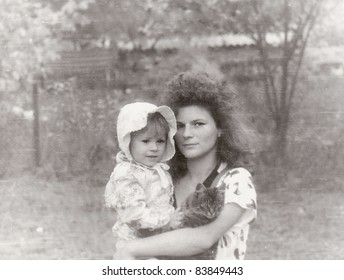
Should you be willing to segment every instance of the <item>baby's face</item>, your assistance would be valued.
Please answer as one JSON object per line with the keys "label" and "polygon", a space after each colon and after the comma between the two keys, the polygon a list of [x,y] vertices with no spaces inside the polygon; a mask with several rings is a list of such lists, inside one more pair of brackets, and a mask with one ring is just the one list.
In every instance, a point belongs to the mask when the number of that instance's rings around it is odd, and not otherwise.
{"label": "baby's face", "polygon": [[160,133],[152,129],[148,129],[147,131],[138,132],[131,135],[130,150],[132,156],[134,160],[140,163],[149,167],[153,167],[157,163],[161,161],[163,157],[166,150],[166,145],[167,137],[166,133]]}

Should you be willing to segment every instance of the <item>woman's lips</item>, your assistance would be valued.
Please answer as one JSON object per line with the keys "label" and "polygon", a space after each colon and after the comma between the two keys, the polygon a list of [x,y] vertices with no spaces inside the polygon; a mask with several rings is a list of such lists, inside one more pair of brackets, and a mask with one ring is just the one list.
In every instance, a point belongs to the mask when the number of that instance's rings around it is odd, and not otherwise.
{"label": "woman's lips", "polygon": [[181,146],[188,147],[192,147],[197,145],[197,143],[187,143],[189,144],[184,144]]}

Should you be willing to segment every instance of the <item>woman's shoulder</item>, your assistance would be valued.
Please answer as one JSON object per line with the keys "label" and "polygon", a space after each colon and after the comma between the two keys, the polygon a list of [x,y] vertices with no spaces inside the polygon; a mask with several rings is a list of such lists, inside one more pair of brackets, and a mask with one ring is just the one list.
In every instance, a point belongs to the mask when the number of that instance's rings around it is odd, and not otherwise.
{"label": "woman's shoulder", "polygon": [[252,176],[249,170],[243,167],[236,167],[238,168],[233,168],[228,170],[228,174],[232,177],[236,176],[237,177],[245,177],[245,178],[247,177],[251,179],[252,177]]}
{"label": "woman's shoulder", "polygon": [[251,180],[252,180],[252,175],[249,170],[243,167],[239,167],[231,168],[225,163],[222,163],[219,168],[218,171],[219,173],[223,173],[223,176],[221,177],[228,178],[234,178],[232,177],[239,178],[247,178]]}
{"label": "woman's shoulder", "polygon": [[234,168],[226,168],[226,169],[223,176],[221,181],[226,184],[235,185],[239,185],[237,184],[244,185],[242,184],[249,186],[247,187],[253,188],[253,183],[252,174],[246,168],[242,167],[238,167]]}

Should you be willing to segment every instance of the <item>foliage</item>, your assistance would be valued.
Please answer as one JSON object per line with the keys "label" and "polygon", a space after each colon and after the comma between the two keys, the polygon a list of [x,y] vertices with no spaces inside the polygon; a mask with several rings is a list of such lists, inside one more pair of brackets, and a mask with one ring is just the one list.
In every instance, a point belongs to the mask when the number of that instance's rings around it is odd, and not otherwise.
{"label": "foliage", "polygon": [[[43,165],[51,165],[56,175],[63,178],[72,174],[74,175],[97,168],[99,164],[107,163],[108,168],[111,168],[115,151],[115,130],[114,121],[121,103],[121,95],[112,90],[106,90],[100,92],[88,89],[79,84],[76,79],[72,78],[64,81],[55,81],[47,85],[47,90],[41,104],[45,108],[44,115],[45,120],[43,129],[44,133],[43,138],[47,138],[42,147],[44,152]],[[111,172],[106,167],[104,172]]]}
{"label": "foliage", "polygon": [[[301,1],[297,0],[261,1],[254,1],[249,1],[248,8],[239,13],[238,18],[239,28],[251,35],[256,42],[256,46],[259,52],[264,88],[266,109],[270,112],[275,125],[275,132],[277,155],[282,158],[286,155],[287,133],[290,126],[290,117],[295,95],[297,91],[296,87],[299,77],[300,69],[302,65],[304,55],[310,36],[319,17],[323,1],[319,0],[313,0]],[[270,50],[273,44],[269,41],[271,36],[276,37],[274,44],[278,49],[280,53],[277,58],[273,56]]]}
{"label": "foliage", "polygon": [[[75,47],[79,49],[92,48],[105,48],[116,49],[119,42],[125,41],[125,42],[138,40],[147,37],[159,37],[169,29],[165,24],[164,20],[167,0],[142,0],[120,1],[98,0],[100,1],[89,1],[90,5],[80,14],[88,21],[83,24],[76,25],[76,32],[75,32],[64,38],[73,40]],[[86,0],[80,0],[80,4],[86,2]],[[60,0],[59,2],[64,2],[67,0]]]}
{"label": "foliage", "polygon": [[[57,57],[59,50],[78,50],[86,48],[109,48],[116,52],[116,42],[153,38],[157,40],[163,37],[178,35],[189,38],[197,34],[240,32],[249,33],[261,46],[261,54],[266,55],[268,65],[260,64],[260,70],[266,70],[265,81],[268,85],[271,100],[283,101],[282,94],[284,90],[291,92],[296,89],[294,81],[302,71],[297,59],[302,58],[302,44],[307,37],[297,26],[302,29],[306,14],[299,12],[315,1],[290,1],[293,5],[286,7],[282,5],[284,1],[233,1],[211,0],[200,3],[194,0],[180,1],[161,0],[127,1],[58,0],[44,1],[12,1],[2,0],[3,8],[0,13],[9,19],[0,23],[4,35],[2,53],[7,54],[1,57],[2,70],[0,79],[3,86],[12,83],[13,88],[19,89],[20,84],[27,84],[34,74],[43,71],[46,62]],[[133,100],[144,99],[159,103],[166,80],[176,73],[193,68],[207,69],[221,75],[230,81],[230,76],[220,71],[227,49],[218,50],[207,56],[204,51],[184,48],[176,52],[142,51],[114,54],[114,81],[108,89],[100,80],[95,88],[87,88],[87,81],[75,77],[70,80],[54,80],[52,86],[48,80],[40,92],[41,104],[41,130],[42,161],[49,171],[58,175],[69,173],[78,173],[97,165],[93,170],[110,170],[113,165],[113,156],[116,150],[114,123],[118,109],[122,104]],[[246,99],[248,116],[255,122],[258,133],[262,135],[265,146],[260,160],[265,164],[274,163],[272,157],[265,155],[271,152],[271,135],[276,130],[278,114],[285,111],[280,103],[270,104],[259,81],[245,81],[239,84],[239,90]],[[18,116],[11,115],[12,106],[19,101],[27,110],[30,104],[23,102],[23,98],[12,99],[6,96],[6,110],[15,126],[0,123],[5,135],[0,141],[3,162],[20,163],[27,163],[32,145],[26,138],[31,135],[32,123],[25,119],[18,120]],[[309,99],[315,102],[323,97],[313,88],[308,90],[301,85],[292,97],[286,98],[294,101],[288,105],[290,117],[287,139],[291,159],[302,165],[302,152],[297,155],[297,145],[291,141],[300,127],[295,121],[294,114],[300,100],[304,100],[307,93],[315,95]],[[275,60],[276,52],[271,52],[271,32],[278,34],[284,30],[283,20],[286,14],[283,9],[289,10],[290,32],[285,40],[281,36],[282,45],[272,45],[280,50],[277,57],[293,54],[288,70],[289,76],[287,90],[282,88],[283,64],[286,60]],[[103,163],[91,164],[90,158],[99,158],[96,154],[101,154],[100,158],[106,158]],[[315,150],[321,147],[322,140],[312,143]],[[311,137],[315,131],[310,128],[305,130]],[[30,17],[15,17],[16,14],[30,14]],[[325,29],[333,23],[329,21],[321,27]],[[254,3],[262,5],[254,12]],[[33,36],[35,44],[26,43]],[[1,164],[9,171],[12,165]],[[110,151],[111,156],[104,157],[105,151]],[[17,150],[24,151],[20,159]],[[249,62],[250,63],[262,63],[265,60]],[[306,75],[316,75],[313,70]],[[319,37],[321,28],[316,30]],[[14,136],[18,141],[11,141]]]}
{"label": "foliage", "polygon": [[[311,188],[315,185],[321,185],[341,176],[344,165],[344,117],[341,112],[344,105],[344,99],[341,93],[341,89],[344,81],[342,77],[331,76],[326,74],[303,71],[300,76],[300,83],[299,90],[300,94],[295,97],[295,106],[291,116],[289,133],[287,138],[288,144],[288,158],[283,165],[277,165],[271,164],[271,159],[273,155],[269,141],[270,137],[264,114],[256,113],[259,117],[256,124],[260,132],[262,143],[262,151],[259,156],[256,168],[261,187],[267,190],[276,188],[277,186],[283,186],[287,188],[294,180],[299,181],[302,188]],[[287,174],[281,178],[281,174]],[[338,188],[342,185],[338,183]]]}
{"label": "foliage", "polygon": [[344,43],[344,2],[339,0],[331,0],[325,2],[323,7],[322,16],[319,22],[315,28],[314,34],[311,39],[311,46],[334,46],[341,47]]}
{"label": "foliage", "polygon": [[269,112],[274,125],[273,132],[275,136],[276,158],[284,158],[286,150],[288,130],[290,126],[290,115],[293,109],[294,98],[297,93],[297,85],[305,51],[311,35],[325,8],[329,9],[328,4],[323,6],[324,0],[286,0],[268,1],[264,0],[232,1],[214,0],[201,3],[189,0],[187,1],[169,1],[169,7],[171,11],[169,18],[173,22],[173,14],[182,14],[184,19],[176,22],[175,32],[180,34],[197,34],[200,30],[204,33],[213,33],[240,32],[251,36],[254,41],[260,57],[258,63],[261,74],[265,97],[264,108],[265,112]]}
{"label": "foliage", "polygon": [[13,91],[23,88],[27,88],[28,82],[32,82],[38,75],[43,75],[45,71],[44,67],[46,62],[57,59],[61,50],[65,47],[60,39],[63,32],[69,32],[75,30],[75,26],[85,24],[85,18],[78,16],[78,10],[87,8],[89,0],[84,0],[80,3],[72,0],[67,1],[60,11],[54,11],[48,3],[36,1],[1,0],[0,21],[1,44],[0,73],[0,90]]}
{"label": "foliage", "polygon": [[26,138],[31,135],[31,127],[27,126],[27,122],[28,123],[24,117],[24,115],[18,116],[12,111],[12,107],[6,102],[2,101],[0,104],[0,159],[0,179],[6,175],[11,174],[14,170],[18,171],[22,171],[26,169],[29,165],[28,158],[30,159],[31,147]]}

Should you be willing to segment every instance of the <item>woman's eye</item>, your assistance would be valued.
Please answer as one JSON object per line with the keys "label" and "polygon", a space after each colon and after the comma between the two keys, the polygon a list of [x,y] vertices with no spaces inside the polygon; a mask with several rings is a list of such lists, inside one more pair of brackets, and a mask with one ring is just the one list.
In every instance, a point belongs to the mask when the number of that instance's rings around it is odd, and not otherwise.
{"label": "woman's eye", "polygon": [[157,142],[161,144],[166,142],[165,141],[164,139],[159,139]]}
{"label": "woman's eye", "polygon": [[197,127],[205,125],[205,123],[201,122],[197,122],[193,124],[195,125],[193,126]]}
{"label": "woman's eye", "polygon": [[181,129],[185,127],[185,125],[180,123],[177,124],[177,129]]}
{"label": "woman's eye", "polygon": [[143,143],[147,144],[149,141],[150,140],[142,140]]}

